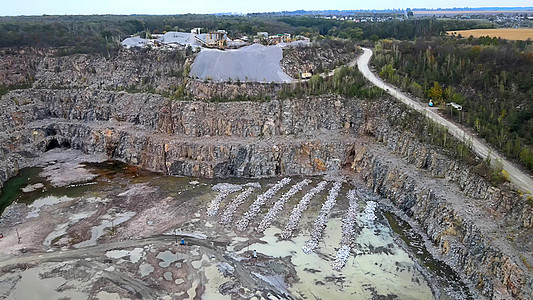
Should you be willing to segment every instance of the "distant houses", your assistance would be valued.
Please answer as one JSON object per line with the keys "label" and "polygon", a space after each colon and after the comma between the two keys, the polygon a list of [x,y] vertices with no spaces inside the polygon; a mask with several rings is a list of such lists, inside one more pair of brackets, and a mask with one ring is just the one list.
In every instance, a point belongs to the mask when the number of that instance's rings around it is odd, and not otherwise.
{"label": "distant houses", "polygon": [[290,43],[291,41],[291,35],[287,33],[283,33],[285,34],[278,34],[270,36],[269,37],[269,43],[275,45],[281,43]]}

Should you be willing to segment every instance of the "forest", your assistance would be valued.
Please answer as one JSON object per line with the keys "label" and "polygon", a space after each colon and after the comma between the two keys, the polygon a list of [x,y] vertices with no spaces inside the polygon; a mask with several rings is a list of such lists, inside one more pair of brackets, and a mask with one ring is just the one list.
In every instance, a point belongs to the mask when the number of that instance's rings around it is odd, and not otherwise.
{"label": "forest", "polygon": [[[475,38],[434,37],[430,39],[417,39],[413,41],[382,40],[375,47],[376,53],[373,62],[381,77],[409,92],[424,101],[431,99],[438,106],[452,119],[468,126],[507,157],[513,158],[533,172],[533,46],[531,41],[510,41],[487,37]],[[445,105],[453,101],[463,107],[459,112],[451,106]]]}
{"label": "forest", "polygon": [[456,30],[492,27],[490,23],[478,21],[423,19],[413,19],[399,20],[392,18],[383,22],[362,22],[344,21],[308,16],[279,16],[267,14],[256,14],[236,16],[202,15],[189,14],[164,16],[138,15],[44,16],[0,17],[0,47],[65,47],[63,54],[82,53],[111,53],[119,47],[119,41],[133,34],[143,36],[147,33],[162,33],[166,31],[187,31],[198,26],[208,30],[225,29],[231,38],[237,38],[246,35],[254,35],[258,32],[302,34],[315,39],[335,37],[359,41],[365,39],[377,40],[381,38],[410,39],[418,37],[443,35],[447,30]]}

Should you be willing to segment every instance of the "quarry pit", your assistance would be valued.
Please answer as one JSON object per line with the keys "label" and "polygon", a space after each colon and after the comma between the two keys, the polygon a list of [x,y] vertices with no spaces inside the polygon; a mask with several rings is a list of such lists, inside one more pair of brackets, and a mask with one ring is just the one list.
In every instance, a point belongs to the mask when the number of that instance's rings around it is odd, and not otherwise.
{"label": "quarry pit", "polygon": [[[6,206],[0,224],[2,255],[0,263],[0,295],[7,298],[33,298],[40,294],[48,298],[95,299],[302,299],[313,298],[358,299],[430,299],[525,298],[531,294],[531,277],[527,266],[531,259],[526,250],[533,225],[529,211],[508,188],[496,189],[469,168],[401,126],[408,121],[407,109],[386,96],[374,101],[334,95],[319,95],[287,98],[274,97],[282,85],[238,82],[218,83],[164,75],[181,74],[192,59],[175,54],[127,51],[114,58],[75,55],[63,57],[35,53],[9,58],[35,66],[27,69],[35,78],[32,88],[11,91],[2,96],[0,175]],[[330,51],[309,48],[285,51],[281,64],[287,75],[298,73],[286,58],[307,57],[315,51],[332,67],[349,61],[350,50],[333,61]],[[239,94],[242,90],[252,96],[270,92],[270,100],[231,102],[206,101],[209,96]],[[180,85],[196,99],[174,99],[163,95]],[[504,241],[511,232],[520,248]]]}

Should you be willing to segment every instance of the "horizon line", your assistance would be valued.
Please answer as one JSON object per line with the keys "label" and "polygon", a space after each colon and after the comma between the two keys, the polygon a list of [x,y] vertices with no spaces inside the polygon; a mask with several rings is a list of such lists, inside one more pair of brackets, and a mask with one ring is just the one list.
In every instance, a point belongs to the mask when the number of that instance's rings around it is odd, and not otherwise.
{"label": "horizon line", "polygon": [[441,11],[450,10],[454,10],[458,11],[462,10],[473,9],[482,11],[486,10],[487,11],[491,9],[505,9],[514,10],[533,11],[533,6],[481,6],[479,7],[453,7],[433,8],[415,7],[411,8],[407,7],[403,8],[369,9],[319,9],[313,10],[299,9],[287,11],[268,11],[246,12],[222,12],[200,13],[194,13],[194,12],[170,14],[136,13],[127,14],[113,13],[103,13],[81,14],[38,14],[16,15],[0,15],[0,17],[17,17],[62,16],[168,16],[191,15],[239,15],[262,14],[289,13],[300,12],[331,12],[335,11],[340,12],[382,12],[405,11],[408,9],[413,10]]}

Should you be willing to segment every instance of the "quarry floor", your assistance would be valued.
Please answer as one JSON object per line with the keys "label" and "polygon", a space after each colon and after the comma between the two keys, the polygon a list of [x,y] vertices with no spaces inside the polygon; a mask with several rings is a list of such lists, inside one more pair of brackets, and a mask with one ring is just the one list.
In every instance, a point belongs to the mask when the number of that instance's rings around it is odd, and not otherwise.
{"label": "quarry floor", "polygon": [[[250,180],[237,179],[215,180],[162,176],[119,163],[82,155],[76,151],[55,149],[42,156],[38,164],[42,168],[23,171],[28,180],[22,184],[26,189],[3,214],[0,230],[5,236],[0,241],[0,297],[11,299],[307,299],[390,299],[401,298],[432,299],[441,292],[428,280],[427,272],[397,240],[378,204],[374,220],[363,210],[370,199],[359,199],[359,212],[350,255],[341,271],[332,268],[343,234],[343,224],[349,204],[346,198],[347,190],[363,188],[356,183],[345,181],[340,189],[336,204],[328,214],[327,224],[317,249],[312,254],[305,254],[301,247],[308,241],[316,219],[337,177],[308,177],[311,183],[291,197],[264,233],[256,230],[259,221],[279,197],[305,178],[295,177],[264,204],[260,214],[251,220],[246,230],[240,231],[235,225],[258,196],[276,184],[279,179]],[[242,190],[223,197],[218,214],[209,217],[207,213],[219,193],[212,188],[217,183],[258,186],[236,211],[230,225],[220,225],[220,215]],[[327,181],[326,188],[315,195],[289,240],[281,239],[280,234],[292,210],[309,190],[323,180]],[[182,237],[186,244],[181,246]]]}

